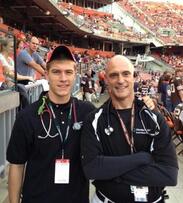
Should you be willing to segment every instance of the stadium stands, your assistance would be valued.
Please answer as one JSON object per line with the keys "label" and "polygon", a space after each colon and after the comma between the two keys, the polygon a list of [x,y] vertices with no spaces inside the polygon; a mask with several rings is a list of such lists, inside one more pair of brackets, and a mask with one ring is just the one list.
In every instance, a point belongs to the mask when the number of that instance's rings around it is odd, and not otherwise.
{"label": "stadium stands", "polygon": [[123,41],[138,42],[140,41],[145,42],[146,40],[146,36],[139,32],[134,32],[131,27],[127,27],[120,21],[114,18],[112,14],[107,13],[98,11],[93,9],[88,9],[68,3],[64,2],[59,2],[57,7],[64,9],[68,16],[70,15],[74,15],[76,17],[73,19],[77,19],[77,23],[79,20],[80,26],[84,26],[92,31],[94,35],[98,35],[108,37],[110,36],[116,39],[120,39]]}
{"label": "stadium stands", "polygon": [[120,0],[119,5],[126,9],[132,16],[136,18],[147,27],[156,34],[159,38],[163,40],[165,44],[178,44],[183,43],[183,39],[181,35],[182,35],[183,26],[182,22],[183,22],[182,12],[183,6],[175,4],[165,3],[161,2],[141,1],[137,0],[135,1],[121,1]]}

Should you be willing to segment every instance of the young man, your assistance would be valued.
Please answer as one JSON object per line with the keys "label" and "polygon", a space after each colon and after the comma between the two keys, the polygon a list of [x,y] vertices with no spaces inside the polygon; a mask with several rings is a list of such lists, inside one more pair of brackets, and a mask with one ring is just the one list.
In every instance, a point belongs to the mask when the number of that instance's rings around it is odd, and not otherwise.
{"label": "young man", "polygon": [[106,70],[106,82],[110,96],[110,99],[101,107],[90,114],[87,119],[83,127],[81,139],[81,155],[82,163],[85,174],[88,179],[94,179],[93,183],[96,188],[96,193],[91,203],[100,203],[104,202],[113,203],[122,203],[147,202],[151,203],[164,202],[162,193],[165,186],[176,186],[178,169],[176,155],[174,147],[172,143],[170,130],[162,116],[156,112],[151,111],[146,107],[142,101],[137,99],[134,95],[134,68],[131,62],[126,57],[119,55],[115,55],[108,63]]}
{"label": "young man", "polygon": [[76,63],[74,58],[69,49],[64,46],[58,46],[53,52],[52,56],[47,64],[46,77],[49,83],[49,91],[37,101],[18,114],[17,118],[14,125],[7,151],[7,160],[10,162],[8,186],[10,203],[19,203],[22,193],[22,203],[71,203],[75,202],[80,203],[89,203],[89,186],[88,182],[85,178],[82,170],[80,158],[80,136],[82,124],[87,114],[94,110],[94,106],[87,102],[80,101],[70,96],[76,75]]}

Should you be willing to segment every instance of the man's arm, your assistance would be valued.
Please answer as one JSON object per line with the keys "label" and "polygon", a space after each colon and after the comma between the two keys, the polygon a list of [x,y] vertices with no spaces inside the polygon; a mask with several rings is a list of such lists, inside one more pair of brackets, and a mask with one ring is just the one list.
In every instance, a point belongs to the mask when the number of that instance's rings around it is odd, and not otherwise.
{"label": "man's arm", "polygon": [[98,155],[91,161],[86,164],[83,164],[83,169],[85,174],[88,179],[92,179],[105,180],[115,178],[120,176],[124,174],[141,166],[143,166],[149,164],[152,160],[151,156],[149,153],[145,152],[139,152],[132,155],[116,156],[102,156]]}
{"label": "man's arm", "polygon": [[161,164],[157,163],[155,163],[147,166],[141,167],[123,175],[122,178],[123,182],[129,185],[151,186],[163,186],[161,187],[168,186],[176,186],[177,182],[178,170],[178,168],[171,166]]}
{"label": "man's arm", "polygon": [[41,63],[41,67],[45,70],[46,70],[46,63],[44,61]]}
{"label": "man's arm", "polygon": [[44,76],[45,72],[45,71],[42,66],[38,64],[33,60],[27,64],[29,65],[29,66],[40,73],[40,74]]}
{"label": "man's arm", "polygon": [[20,198],[22,186],[23,180],[24,169],[24,165],[23,164],[19,165],[15,164],[10,164],[9,167],[8,185],[9,199],[10,203],[18,203],[20,202]]}
{"label": "man's arm", "polygon": [[155,104],[153,100],[154,99],[152,99],[148,96],[143,96],[142,99],[146,106],[151,110],[155,109]]}
{"label": "man's arm", "polygon": [[103,155],[102,145],[99,139],[98,140],[94,130],[94,129],[91,123],[92,123],[92,119],[88,118],[83,127],[81,139],[81,158],[83,167],[85,174],[88,179],[110,179],[121,176],[123,174],[129,171],[152,162],[152,155],[146,152],[139,152],[132,155],[116,156],[107,156]]}
{"label": "man's arm", "polygon": [[122,176],[123,181],[128,184],[131,185],[155,186],[174,186],[177,184],[178,166],[175,148],[173,143],[172,142],[172,138],[170,130],[166,123],[163,117],[160,123],[160,130],[161,128],[160,134],[157,135],[154,140],[154,145],[153,143],[154,151],[152,152],[153,160],[154,158],[154,163],[150,163],[150,164],[131,171],[127,173]]}

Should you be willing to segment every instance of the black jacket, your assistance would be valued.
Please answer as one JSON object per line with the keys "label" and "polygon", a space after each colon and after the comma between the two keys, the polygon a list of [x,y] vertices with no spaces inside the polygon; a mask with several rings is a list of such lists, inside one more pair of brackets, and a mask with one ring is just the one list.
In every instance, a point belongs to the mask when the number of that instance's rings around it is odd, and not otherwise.
{"label": "black jacket", "polygon": [[[174,147],[172,143],[170,130],[162,116],[156,112],[151,112],[154,117],[157,121],[160,127],[160,133],[154,137],[149,135],[142,125],[141,118],[144,122],[145,127],[151,135],[156,127],[155,123],[145,111],[142,111],[144,103],[135,98],[135,121],[133,133],[135,146],[135,153],[131,154],[130,151],[130,147],[127,143],[117,115],[116,111],[108,101],[100,108],[90,114],[85,124],[82,132],[81,147],[81,152],[82,162],[85,174],[88,179],[96,179],[93,183],[96,187],[96,189],[101,191],[105,195],[116,203],[134,202],[133,197],[130,191],[130,185],[134,185],[149,186],[148,202],[156,201],[162,192],[162,189],[166,186],[174,186],[177,182],[178,165]],[[123,120],[128,130],[130,127],[130,123],[131,109],[120,110],[123,116]],[[114,130],[110,136],[106,135],[105,129],[108,125],[108,120]]]}

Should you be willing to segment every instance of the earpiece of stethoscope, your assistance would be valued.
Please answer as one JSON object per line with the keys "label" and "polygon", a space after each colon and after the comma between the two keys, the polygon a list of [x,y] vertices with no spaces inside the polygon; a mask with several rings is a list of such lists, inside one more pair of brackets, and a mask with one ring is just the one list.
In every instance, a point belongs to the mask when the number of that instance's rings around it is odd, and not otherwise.
{"label": "earpiece of stethoscope", "polygon": [[106,134],[106,135],[110,136],[111,134],[114,130],[111,126],[108,125],[108,127],[104,129],[104,130]]}
{"label": "earpiece of stethoscope", "polygon": [[73,130],[80,130],[81,128],[81,124],[79,122],[75,122],[73,125]]}

